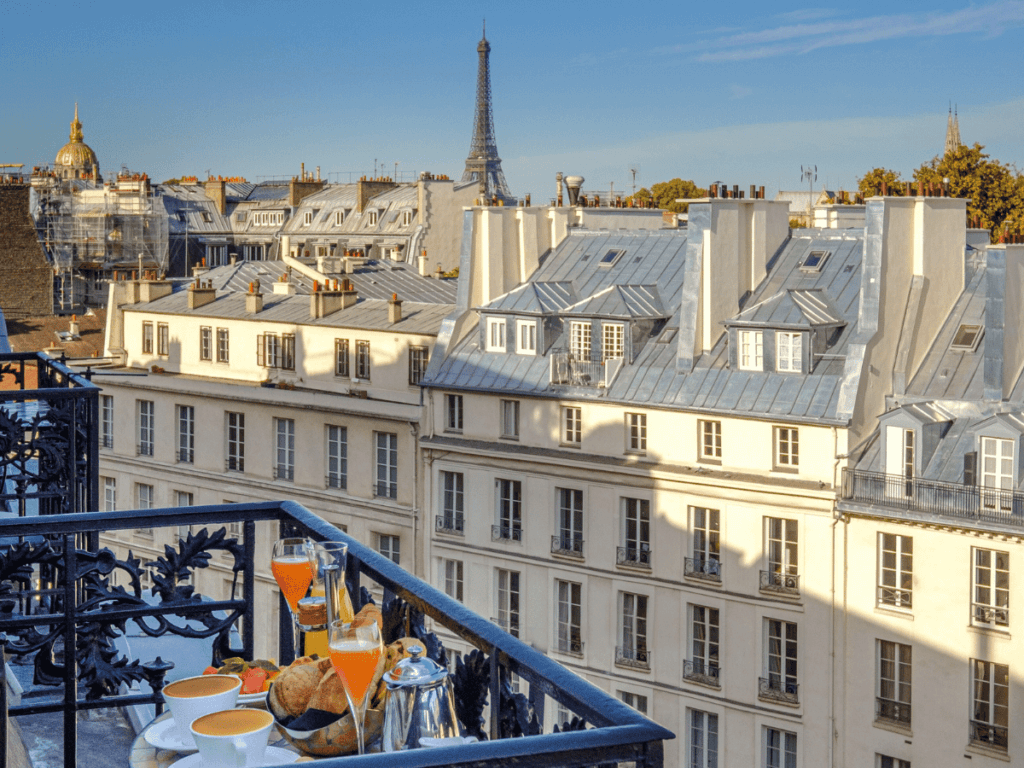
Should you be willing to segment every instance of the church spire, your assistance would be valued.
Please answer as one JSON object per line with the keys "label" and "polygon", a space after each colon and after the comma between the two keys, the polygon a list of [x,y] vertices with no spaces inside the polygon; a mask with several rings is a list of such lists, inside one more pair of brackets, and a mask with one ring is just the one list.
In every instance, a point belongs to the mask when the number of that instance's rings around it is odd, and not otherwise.
{"label": "church spire", "polygon": [[71,142],[79,142],[83,141],[82,125],[78,117],[78,105],[76,101],[75,106],[74,120],[71,123],[71,127],[69,137]]}
{"label": "church spire", "polygon": [[467,181],[479,181],[481,196],[488,199],[495,195],[507,204],[515,200],[509,190],[501,168],[501,161],[497,151],[493,123],[489,70],[489,61],[490,45],[486,38],[486,28],[484,23],[482,38],[477,49],[479,54],[476,107],[473,137],[462,180]]}
{"label": "church spire", "polygon": [[957,114],[951,104],[947,122],[947,130],[945,142],[944,156],[956,151],[962,144],[959,130]]}

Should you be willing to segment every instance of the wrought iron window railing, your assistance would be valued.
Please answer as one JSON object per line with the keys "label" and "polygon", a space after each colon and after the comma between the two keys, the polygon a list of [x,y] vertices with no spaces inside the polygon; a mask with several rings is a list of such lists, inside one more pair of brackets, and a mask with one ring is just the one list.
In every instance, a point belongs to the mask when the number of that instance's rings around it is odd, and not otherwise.
{"label": "wrought iron window railing", "polygon": [[373,486],[374,492],[374,496],[380,498],[397,499],[397,483],[383,482],[378,481]]}
{"label": "wrought iron window railing", "polygon": [[769,592],[791,595],[799,595],[799,576],[795,574],[789,574],[776,571],[768,571],[762,570],[760,573],[760,591]]}
{"label": "wrought iron window railing", "polygon": [[639,568],[650,569],[652,553],[649,547],[644,546],[638,548],[626,547],[617,547],[616,558],[616,564]]}
{"label": "wrought iron window railing", "polygon": [[616,646],[615,653],[615,663],[618,665],[643,669],[650,669],[650,652],[648,648],[641,646]]}
{"label": "wrought iron window railing", "polygon": [[698,659],[684,660],[683,675],[683,679],[716,687],[720,687],[720,677],[721,669],[717,664]]}
{"label": "wrought iron window railing", "polygon": [[908,726],[911,724],[911,704],[878,697],[876,699],[876,719]]}
{"label": "wrought iron window railing", "polygon": [[244,472],[245,464],[244,457],[238,456],[229,456],[225,461],[225,469],[228,471]]}
{"label": "wrought iron window railing", "polygon": [[294,481],[294,467],[286,465],[279,465],[274,465],[273,474],[274,479],[289,481]]}
{"label": "wrought iron window railing", "polygon": [[971,743],[980,745],[1004,751],[1008,748],[1008,728],[1006,727],[972,720],[970,723],[970,731],[969,736]]}
{"label": "wrought iron window railing", "polygon": [[325,488],[342,489],[346,489],[347,484],[345,476],[338,474],[327,474],[325,477]]}
{"label": "wrought iron window railing", "polygon": [[522,542],[522,528],[518,525],[493,525],[491,531],[492,541],[505,540],[509,540],[517,542]]}
{"label": "wrought iron window railing", "polygon": [[557,535],[553,535],[551,541],[551,553],[556,554],[583,559],[584,555],[584,539],[577,537],[570,537]]}
{"label": "wrought iron window railing", "polygon": [[[433,767],[522,765],[575,767],[623,761],[654,767],[663,765],[663,741],[674,735],[581,678],[293,502],[269,502],[145,510],[67,514],[11,520],[3,525],[3,536],[14,543],[0,550],[0,572],[7,575],[0,589],[16,608],[0,617],[0,627],[7,654],[33,659],[65,692],[62,702],[9,705],[6,696],[8,667],[0,655],[0,729],[6,732],[6,717],[42,712],[64,712],[64,765],[76,766],[77,714],[81,710],[157,702],[169,664],[118,661],[109,634],[131,620],[148,627],[147,634],[162,634],[192,618],[201,620],[203,636],[214,638],[214,657],[252,654],[256,621],[253,598],[259,521],[277,521],[280,535],[305,535],[317,539],[345,541],[349,545],[346,581],[358,607],[370,594],[363,586],[363,578],[382,586],[385,627],[426,639],[425,617],[479,649],[462,657],[454,676],[457,713],[469,732],[483,739],[476,744],[410,752],[323,759],[323,768],[343,768],[355,758],[360,765]],[[117,559],[111,551],[82,544],[99,534],[140,528],[180,530],[186,537],[151,564]],[[216,550],[234,558],[237,589],[227,600],[201,600],[184,574],[207,565]],[[554,733],[542,734],[545,700],[550,697],[587,723],[575,719]],[[53,586],[37,602],[20,600],[33,566],[53,575]],[[281,603],[278,630],[282,664],[292,659],[290,615]],[[52,650],[56,643],[77,649],[76,664],[56,663]],[[156,693],[114,694],[122,683],[148,681]],[[147,601],[140,593],[139,571],[149,571],[155,595]],[[529,698],[512,690],[513,673],[529,683]],[[241,619],[241,648],[231,647],[231,626]],[[221,525],[241,523],[242,541],[234,540]],[[647,652],[622,654],[616,655],[649,666]],[[128,577],[129,588],[113,586],[113,573]]]}
{"label": "wrought iron window railing", "polygon": [[1007,627],[1009,623],[1009,611],[1007,607],[1000,607],[983,604],[972,603],[972,613],[973,621],[977,624],[984,624],[1002,627]]}
{"label": "wrought iron window railing", "polygon": [[154,447],[152,442],[140,442],[137,446],[137,455],[142,456],[153,456],[154,451]]}
{"label": "wrought iron window railing", "polygon": [[568,637],[558,636],[556,647],[559,652],[565,654],[582,657],[584,652],[584,642],[579,638],[578,630]]}
{"label": "wrought iron window railing", "polygon": [[194,462],[194,450],[187,448],[178,448],[178,455],[177,459],[179,463],[188,463],[190,464]]}
{"label": "wrought iron window railing", "polygon": [[464,535],[464,516],[460,514],[445,514],[435,516],[435,532],[460,536]]}
{"label": "wrought iron window railing", "polygon": [[882,585],[878,585],[878,600],[879,604],[908,609],[912,607],[912,591]]}
{"label": "wrought iron window railing", "polygon": [[515,637],[519,638],[519,620],[517,616],[508,618],[493,617],[489,620],[499,626],[503,631],[508,633]]}
{"label": "wrought iron window railing", "polygon": [[798,693],[798,684],[794,682],[785,680],[780,676],[771,675],[773,676],[759,678],[759,687],[758,692],[759,698],[769,700],[795,704],[799,702]]}
{"label": "wrought iron window railing", "polygon": [[686,557],[684,563],[684,576],[719,583],[721,582],[721,561],[711,558],[700,558]]}

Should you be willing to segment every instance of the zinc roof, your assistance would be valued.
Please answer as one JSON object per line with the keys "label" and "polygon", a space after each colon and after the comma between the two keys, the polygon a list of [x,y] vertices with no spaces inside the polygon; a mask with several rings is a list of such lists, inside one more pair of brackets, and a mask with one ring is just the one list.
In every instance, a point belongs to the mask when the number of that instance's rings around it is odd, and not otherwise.
{"label": "zinc roof", "polygon": [[577,299],[572,283],[568,281],[548,282],[524,283],[511,291],[495,299],[486,306],[486,311],[503,312],[513,312],[519,314],[545,314],[558,312],[576,303]]}
{"label": "zinc roof", "polygon": [[845,321],[826,290],[820,289],[791,289],[781,292],[745,310],[735,317],[730,323],[773,327],[816,326],[840,325]]}

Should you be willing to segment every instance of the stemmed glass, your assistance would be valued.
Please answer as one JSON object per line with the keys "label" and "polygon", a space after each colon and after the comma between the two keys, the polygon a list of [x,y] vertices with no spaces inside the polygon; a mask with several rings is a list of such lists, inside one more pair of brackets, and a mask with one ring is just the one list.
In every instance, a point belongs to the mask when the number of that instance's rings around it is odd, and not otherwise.
{"label": "stemmed glass", "polygon": [[300,646],[301,638],[298,623],[298,601],[306,596],[314,577],[315,550],[313,541],[305,538],[286,538],[275,542],[272,555],[271,570],[286,601],[292,617],[293,641],[293,651],[296,658],[302,655]]}
{"label": "stemmed glass", "polygon": [[360,621],[352,622],[335,621],[330,626],[329,654],[333,666],[342,683],[356,729],[358,754],[365,754],[365,716],[369,698],[369,689],[381,659],[383,649],[379,626],[371,620],[364,623]]}

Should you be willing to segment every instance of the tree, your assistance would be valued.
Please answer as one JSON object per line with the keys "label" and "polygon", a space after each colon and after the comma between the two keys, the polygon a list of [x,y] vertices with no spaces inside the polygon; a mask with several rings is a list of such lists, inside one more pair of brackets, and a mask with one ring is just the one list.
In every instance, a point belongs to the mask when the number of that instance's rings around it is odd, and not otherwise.
{"label": "tree", "polygon": [[653,184],[650,190],[642,188],[633,195],[626,198],[627,204],[634,200],[638,202],[653,199],[659,209],[679,213],[688,211],[688,203],[677,203],[676,199],[693,199],[707,197],[707,190],[699,188],[692,180],[683,180],[678,177],[670,181]]}
{"label": "tree", "polygon": [[903,196],[903,183],[898,172],[880,167],[876,167],[870,171],[858,180],[858,192],[865,198],[880,195],[883,181],[887,187],[887,194],[891,196]]}

